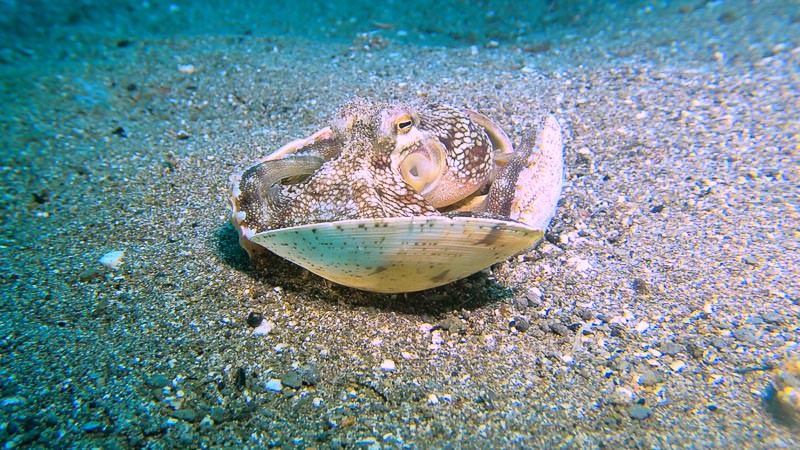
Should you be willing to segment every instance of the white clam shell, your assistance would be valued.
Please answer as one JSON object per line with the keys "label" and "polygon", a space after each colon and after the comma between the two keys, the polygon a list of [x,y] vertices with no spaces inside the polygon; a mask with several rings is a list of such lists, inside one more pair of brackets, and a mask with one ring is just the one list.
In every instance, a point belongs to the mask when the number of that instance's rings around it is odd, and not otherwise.
{"label": "white clam shell", "polygon": [[544,232],[518,222],[469,217],[427,216],[423,217],[398,217],[382,219],[362,219],[312,224],[258,233],[252,236],[250,240],[320,276],[340,284],[364,290],[385,293],[413,292],[443,285],[468,276],[529,248],[542,238]]}

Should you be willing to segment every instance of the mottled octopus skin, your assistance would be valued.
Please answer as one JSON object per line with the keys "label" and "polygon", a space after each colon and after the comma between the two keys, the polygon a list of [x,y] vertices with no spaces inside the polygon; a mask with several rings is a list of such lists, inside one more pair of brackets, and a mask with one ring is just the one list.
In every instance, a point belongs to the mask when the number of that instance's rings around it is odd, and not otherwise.
{"label": "mottled octopus skin", "polygon": [[231,177],[232,220],[240,235],[240,243],[253,257],[265,248],[327,279],[355,288],[382,293],[414,292],[442,285],[470,275],[535,245],[542,237],[553,215],[563,182],[563,145],[560,126],[554,116],[547,116],[535,141],[528,139],[520,152],[514,152],[509,138],[491,119],[476,112],[439,105],[384,104],[358,100],[343,106],[332,124],[303,139],[294,140],[256,162],[252,167]]}
{"label": "mottled octopus skin", "polygon": [[[401,159],[429,140],[437,140],[445,149],[447,173],[444,182],[463,187],[471,193],[487,184],[493,169],[493,147],[483,128],[474,123],[466,112],[444,105],[383,104],[357,100],[342,108],[332,126],[333,135],[317,146],[326,148],[324,152],[312,145],[286,157],[302,168],[304,157],[308,162],[304,180],[287,184],[265,182],[262,165],[254,165],[241,175],[239,203],[238,208],[245,215],[240,225],[257,232],[311,223],[353,219],[435,215],[440,213],[424,197],[409,186],[392,165],[392,154]],[[405,114],[413,118],[415,135],[421,139],[405,140],[392,128],[391,118]],[[279,166],[281,162],[269,161],[270,166]]]}

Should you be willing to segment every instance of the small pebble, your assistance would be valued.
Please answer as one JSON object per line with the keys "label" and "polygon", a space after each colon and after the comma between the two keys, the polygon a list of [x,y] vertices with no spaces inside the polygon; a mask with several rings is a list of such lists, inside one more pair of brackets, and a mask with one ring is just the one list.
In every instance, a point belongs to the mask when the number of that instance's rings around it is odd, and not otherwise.
{"label": "small pebble", "polygon": [[366,448],[371,450],[374,449],[380,449],[381,447],[376,438],[372,437],[365,437],[355,441],[355,446],[361,448]]}
{"label": "small pebble", "polygon": [[671,356],[673,356],[686,350],[685,346],[674,342],[670,341],[662,344],[660,347],[662,353]]}
{"label": "small pebble", "polygon": [[179,72],[185,74],[192,74],[196,72],[197,71],[196,67],[192,64],[182,64],[178,66],[178,68]]}
{"label": "small pebble", "polygon": [[528,306],[532,307],[536,307],[540,306],[543,299],[543,293],[540,289],[536,287],[532,287],[526,292],[525,297],[528,302]]}
{"label": "small pebble", "polygon": [[772,378],[767,400],[777,406],[775,413],[788,422],[800,427],[800,359],[796,358],[789,358],[782,366],[775,370]]}
{"label": "small pebble", "polygon": [[319,383],[321,379],[321,376],[315,364],[311,363],[302,366],[296,371],[304,384],[313,386]]}
{"label": "small pebble", "polygon": [[764,322],[771,324],[779,324],[783,323],[783,316],[782,316],[776,312],[772,311],[765,313],[761,316]]}
{"label": "small pebble", "polygon": [[194,409],[188,408],[183,409],[179,409],[172,412],[172,417],[188,422],[192,422],[196,419],[197,415]]}
{"label": "small pebble", "polygon": [[102,277],[102,271],[96,267],[91,267],[84,270],[78,275],[78,279],[83,282],[85,282],[100,278]]}
{"label": "small pebble", "polygon": [[549,327],[552,332],[560,336],[566,336],[569,334],[569,330],[566,326],[559,322],[555,322],[550,324]]}
{"label": "small pebble", "polygon": [[200,421],[199,425],[202,430],[206,430],[207,431],[212,429],[213,428],[214,422],[212,418],[208,415],[207,415]]}
{"label": "small pebble", "polygon": [[265,386],[267,390],[274,392],[281,392],[282,390],[282,385],[281,380],[273,378],[271,378],[266,384]]}
{"label": "small pebble", "polygon": [[439,399],[437,395],[435,394],[429,394],[427,398],[427,403],[430,405],[436,405],[439,403]]}
{"label": "small pebble", "polygon": [[584,308],[578,308],[575,310],[575,314],[581,319],[588,322],[594,319],[594,314],[591,310]]}
{"label": "small pebble", "polygon": [[156,388],[162,388],[170,384],[170,379],[166,375],[160,374],[152,374],[146,378],[145,382],[149,387]]}
{"label": "small pebble", "polygon": [[290,387],[296,389],[302,387],[302,379],[299,373],[295,371],[291,371],[281,378],[282,385]]}
{"label": "small pebble", "polygon": [[319,397],[315,397],[312,401],[312,405],[316,408],[317,408],[321,407],[323,403],[323,399]]}
{"label": "small pebble", "polygon": [[390,359],[384,359],[380,365],[380,369],[387,372],[392,372],[396,371],[396,365],[394,361]]}
{"label": "small pebble", "polygon": [[210,408],[209,415],[215,423],[222,423],[225,419],[225,410],[221,407],[215,406]]}
{"label": "small pebble", "polygon": [[96,433],[104,431],[104,425],[97,421],[90,421],[86,423],[80,428],[85,432],[88,433]]}
{"label": "small pebble", "polygon": [[253,328],[257,327],[262,323],[263,319],[263,315],[260,313],[251,311],[248,315],[246,321],[248,325],[249,326]]}
{"label": "small pebble", "polygon": [[511,325],[518,331],[523,332],[527,331],[530,328],[530,324],[527,319],[526,319],[522,317],[516,317],[511,321]]}
{"label": "small pebble", "polygon": [[645,280],[640,278],[633,279],[632,286],[634,291],[640,294],[649,294],[651,291],[649,285]]}
{"label": "small pebble", "polygon": [[117,269],[123,262],[124,251],[110,251],[102,256],[99,260],[100,263],[107,268],[113,270]]}
{"label": "small pebble", "polygon": [[267,320],[263,320],[257,327],[253,329],[253,335],[259,336],[262,335],[266,335],[271,332],[274,327],[274,323]]}
{"label": "small pebble", "polygon": [[758,338],[756,334],[752,330],[744,328],[738,328],[733,330],[733,336],[738,340],[750,344],[754,344],[758,342]]}
{"label": "small pebble", "polygon": [[743,256],[742,260],[745,264],[749,265],[754,266],[758,264],[758,262],[757,258],[751,255],[748,255],[744,257]]}
{"label": "small pebble", "polygon": [[514,297],[513,302],[514,306],[519,309],[523,309],[528,307],[528,302],[527,298],[523,297]]}
{"label": "small pebble", "polygon": [[438,323],[435,328],[445,330],[451,333],[459,333],[465,331],[466,327],[463,321],[457,318],[450,317],[443,320]]}
{"label": "small pebble", "polygon": [[686,363],[682,361],[678,360],[679,361],[675,361],[670,364],[670,369],[674,372],[679,373],[686,369]]}
{"label": "small pebble", "polygon": [[642,420],[647,419],[651,415],[651,411],[648,407],[641,405],[636,404],[631,407],[628,412],[630,417],[637,420]]}
{"label": "small pebble", "polygon": [[612,404],[619,405],[629,405],[633,403],[634,399],[634,395],[633,391],[627,388],[623,387],[617,387],[611,395],[609,400]]}
{"label": "small pebble", "polygon": [[663,382],[663,378],[660,374],[655,371],[651,370],[646,370],[640,375],[638,379],[638,383],[643,386],[653,386],[662,382]]}

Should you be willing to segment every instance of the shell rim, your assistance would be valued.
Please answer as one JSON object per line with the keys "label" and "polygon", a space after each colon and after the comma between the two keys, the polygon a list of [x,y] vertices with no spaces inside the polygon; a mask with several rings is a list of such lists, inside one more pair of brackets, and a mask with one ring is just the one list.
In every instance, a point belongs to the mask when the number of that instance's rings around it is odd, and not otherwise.
{"label": "shell rim", "polygon": [[465,216],[429,215],[431,216],[396,216],[381,218],[348,219],[332,221],[325,221],[269,230],[255,233],[248,238],[252,240],[255,236],[261,236],[272,235],[285,232],[297,231],[320,226],[331,227],[339,225],[357,226],[361,224],[388,223],[405,223],[412,224],[416,222],[441,221],[464,221],[481,222],[489,226],[494,226],[502,224],[516,228],[520,228],[530,232],[544,232],[544,230],[532,227],[524,223],[511,219],[505,220],[496,218]]}

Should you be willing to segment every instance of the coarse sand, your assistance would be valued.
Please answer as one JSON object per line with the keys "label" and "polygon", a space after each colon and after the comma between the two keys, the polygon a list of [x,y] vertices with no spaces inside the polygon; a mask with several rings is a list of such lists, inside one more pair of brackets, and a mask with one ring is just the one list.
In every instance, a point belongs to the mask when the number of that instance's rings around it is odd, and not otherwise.
{"label": "coarse sand", "polygon": [[[486,40],[459,46],[406,45],[385,25],[350,42],[328,42],[295,36],[185,34],[127,39],[65,27],[59,36],[5,44],[0,57],[0,203],[0,439],[8,447],[291,448],[800,448],[800,412],[777,400],[770,380],[779,375],[797,395],[799,387],[784,366],[800,357],[800,15],[796,3],[730,1],[653,7],[616,28],[611,17],[595,21],[592,29],[536,44]],[[339,106],[356,95],[400,100],[418,97],[477,109],[501,124],[517,143],[545,113],[553,112],[564,126],[567,175],[562,199],[546,240],[532,250],[459,282],[422,293],[385,296],[339,287],[274,256],[249,262],[228,219],[228,175],[292,139],[308,135],[327,123]],[[98,261],[114,250],[110,257],[113,270]]]}

